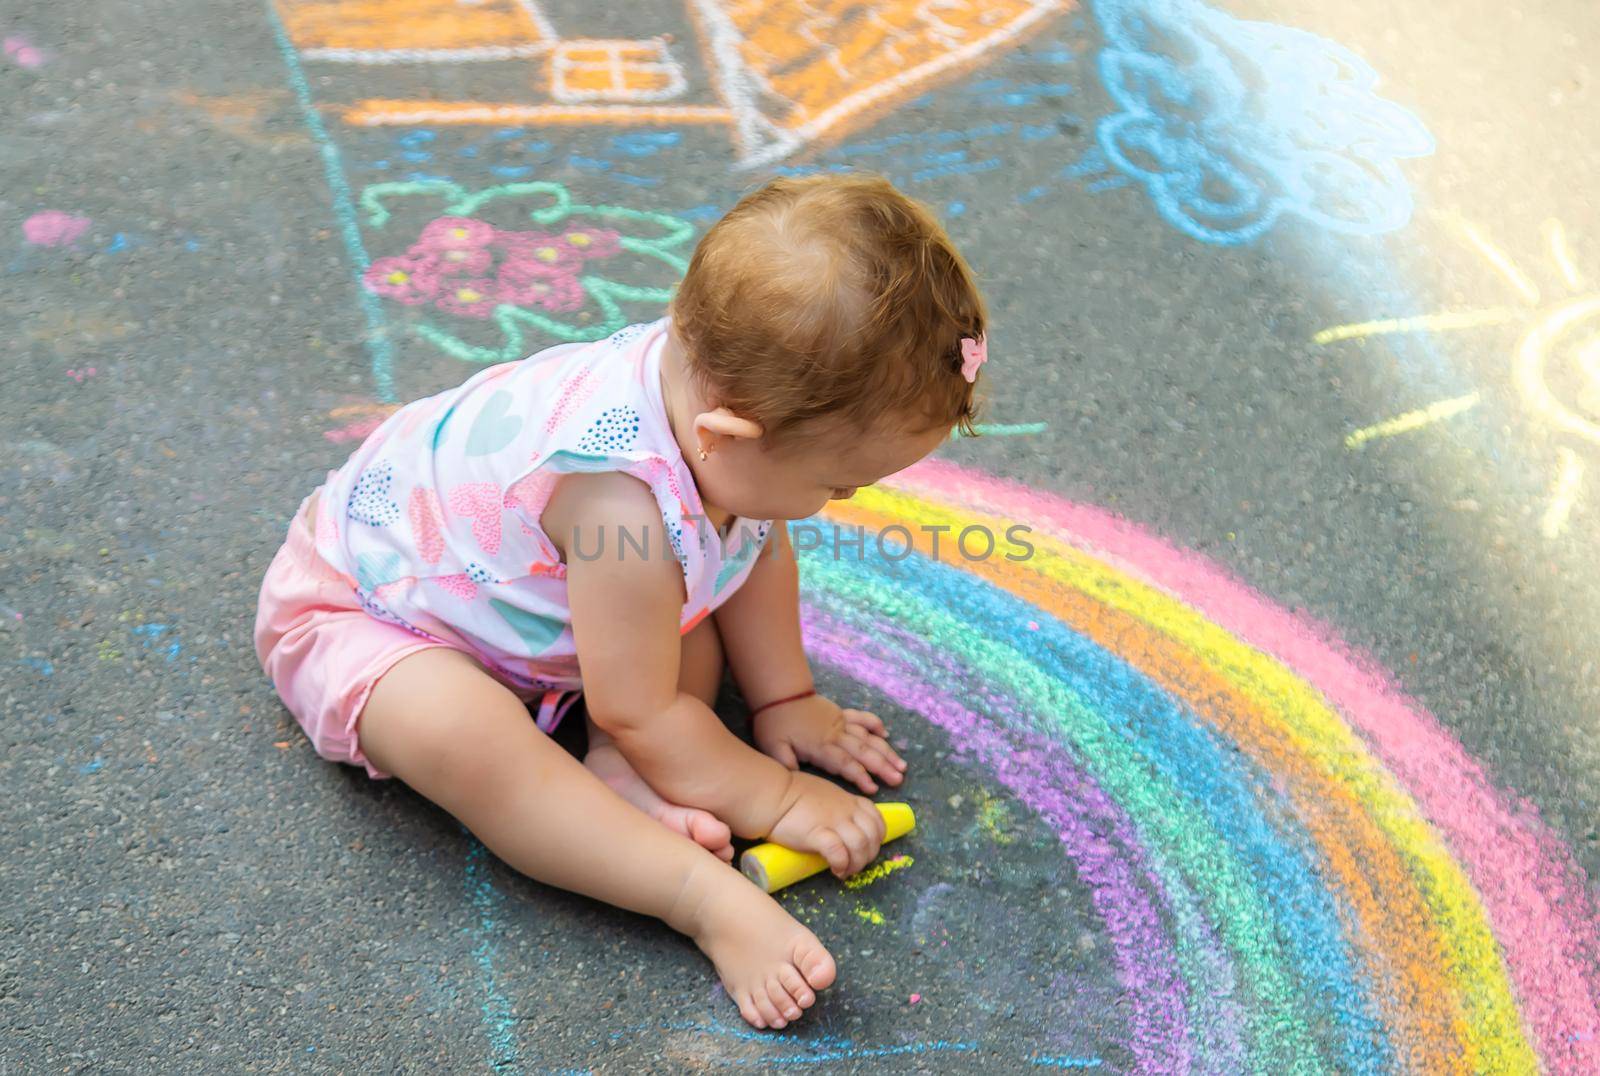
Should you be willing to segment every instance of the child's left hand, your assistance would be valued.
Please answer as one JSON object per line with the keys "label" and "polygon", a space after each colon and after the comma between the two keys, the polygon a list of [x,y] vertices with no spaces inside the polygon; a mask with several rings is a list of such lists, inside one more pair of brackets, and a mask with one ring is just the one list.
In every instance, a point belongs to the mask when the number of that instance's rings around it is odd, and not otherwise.
{"label": "child's left hand", "polygon": [[817,694],[766,709],[754,717],[751,730],[756,744],[763,752],[793,770],[803,761],[852,782],[868,795],[880,791],[873,775],[890,785],[900,785],[907,765],[887,741],[885,724],[874,713],[842,708]]}

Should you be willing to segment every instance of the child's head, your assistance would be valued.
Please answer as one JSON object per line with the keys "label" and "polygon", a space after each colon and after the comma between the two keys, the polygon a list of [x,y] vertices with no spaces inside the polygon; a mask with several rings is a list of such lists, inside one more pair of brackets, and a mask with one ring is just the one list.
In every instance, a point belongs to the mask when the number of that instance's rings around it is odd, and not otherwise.
{"label": "child's head", "polygon": [[690,457],[696,479],[707,502],[751,518],[800,518],[933,452],[955,427],[971,432],[974,383],[963,374],[963,340],[983,341],[985,307],[965,263],[933,215],[881,178],[863,174],[774,181],[745,198],[703,237],[671,305],[672,325],[699,399],[694,438],[709,458]]}

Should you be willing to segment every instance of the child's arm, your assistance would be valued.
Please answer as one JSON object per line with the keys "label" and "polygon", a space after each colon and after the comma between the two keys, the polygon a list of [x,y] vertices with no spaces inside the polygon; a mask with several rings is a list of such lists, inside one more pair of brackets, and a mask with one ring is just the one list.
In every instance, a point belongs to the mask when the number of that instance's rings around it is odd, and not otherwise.
{"label": "child's arm", "polygon": [[[669,800],[713,812],[741,837],[768,837],[822,854],[839,875],[862,869],[875,855],[884,833],[881,817],[869,802],[819,778],[792,772],[738,740],[699,698],[678,690],[681,638],[679,625],[684,599],[682,569],[669,552],[660,512],[647,487],[627,475],[608,473],[563,477],[541,518],[551,540],[566,551],[568,602],[590,718],[614,738],[620,750],[650,786]],[[648,558],[631,546],[619,557],[618,537],[625,532],[637,543],[648,541]],[[604,555],[593,556],[604,533]]]}
{"label": "child's arm", "polygon": [[[755,708],[812,689],[812,674],[803,649],[799,618],[798,565],[785,527],[780,523],[771,530],[766,544],[745,582],[714,614],[732,672],[748,703]],[[873,713],[843,708],[817,694],[761,710],[752,721],[752,734],[760,749],[793,770],[803,761],[850,780],[868,794],[879,791],[874,776],[893,786],[901,783],[906,764],[887,742],[885,724]]]}

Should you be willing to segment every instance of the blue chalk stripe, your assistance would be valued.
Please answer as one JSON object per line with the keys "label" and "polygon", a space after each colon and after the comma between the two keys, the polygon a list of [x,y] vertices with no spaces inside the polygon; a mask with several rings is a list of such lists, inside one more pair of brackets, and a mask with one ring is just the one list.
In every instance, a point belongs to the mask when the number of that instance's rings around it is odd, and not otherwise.
{"label": "blue chalk stripe", "polygon": [[363,275],[370,263],[361,235],[350,190],[344,174],[340,152],[330,136],[316,108],[302,67],[273,4],[269,2],[265,7],[274,38],[288,70],[288,76],[307,128],[319,149],[331,195],[334,214],[353,269],[354,282],[367,325],[366,341],[376,393],[381,402],[398,403],[392,377],[393,351],[381,302],[364,286]]}

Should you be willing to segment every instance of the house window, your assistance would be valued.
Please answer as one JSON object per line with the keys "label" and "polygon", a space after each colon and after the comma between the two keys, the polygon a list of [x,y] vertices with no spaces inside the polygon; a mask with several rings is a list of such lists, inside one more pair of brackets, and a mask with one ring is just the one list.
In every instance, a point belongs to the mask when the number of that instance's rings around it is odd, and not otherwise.
{"label": "house window", "polygon": [[565,103],[600,102],[650,102],[666,100],[681,95],[685,87],[682,70],[669,54],[665,38],[642,40],[563,40],[551,52],[552,93],[556,100]]}

